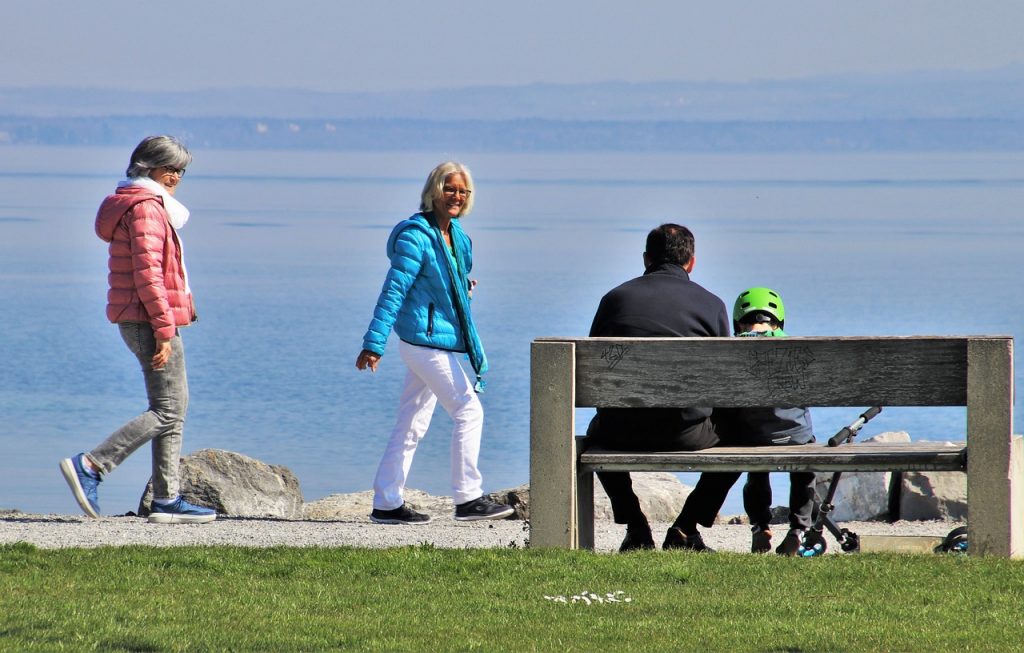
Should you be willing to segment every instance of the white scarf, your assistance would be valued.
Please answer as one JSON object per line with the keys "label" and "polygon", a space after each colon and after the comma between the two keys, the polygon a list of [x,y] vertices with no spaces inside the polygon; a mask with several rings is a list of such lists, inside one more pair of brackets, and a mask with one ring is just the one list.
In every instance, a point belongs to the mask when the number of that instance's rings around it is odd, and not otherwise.
{"label": "white scarf", "polygon": [[118,187],[135,186],[141,187],[151,191],[161,196],[165,209],[168,214],[170,224],[177,230],[185,226],[190,216],[189,210],[169,193],[166,188],[154,180],[147,177],[138,177],[125,180],[118,183]]}
{"label": "white scarf", "polygon": [[[154,180],[147,177],[135,177],[118,182],[118,188],[133,186],[144,188],[157,194],[163,199],[163,205],[168,216],[168,220],[175,232],[185,226],[191,214],[185,205],[176,199],[160,184]],[[191,294],[188,275],[184,260],[184,247],[179,235],[178,237],[179,251],[186,293]]]}

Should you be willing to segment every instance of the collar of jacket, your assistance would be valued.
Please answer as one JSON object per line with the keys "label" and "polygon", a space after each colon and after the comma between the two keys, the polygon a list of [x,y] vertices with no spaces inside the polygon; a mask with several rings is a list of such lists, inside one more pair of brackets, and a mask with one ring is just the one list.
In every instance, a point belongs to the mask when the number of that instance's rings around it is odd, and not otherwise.
{"label": "collar of jacket", "polygon": [[[400,223],[393,229],[387,244],[387,253],[390,257],[394,250],[395,241],[401,232],[409,228],[416,228],[426,234],[435,247],[439,252],[446,246],[437,238],[437,232],[432,228],[436,224],[431,213],[418,212]],[[461,248],[464,253],[467,247],[462,241],[467,238],[462,230],[458,219],[453,219],[451,223],[451,233],[454,246]]]}
{"label": "collar of jacket", "polygon": [[645,269],[644,275],[657,274],[666,274],[674,276],[678,276],[689,281],[689,274],[681,265],[673,263],[657,263],[659,264],[654,264]]}
{"label": "collar of jacket", "polygon": [[[421,212],[412,217],[422,216],[430,227],[438,227],[438,232],[440,231],[438,224],[433,212],[429,212],[423,213]],[[459,218],[451,218],[449,229],[454,241],[455,235],[461,231],[461,224]],[[433,228],[428,230],[433,233]]]}

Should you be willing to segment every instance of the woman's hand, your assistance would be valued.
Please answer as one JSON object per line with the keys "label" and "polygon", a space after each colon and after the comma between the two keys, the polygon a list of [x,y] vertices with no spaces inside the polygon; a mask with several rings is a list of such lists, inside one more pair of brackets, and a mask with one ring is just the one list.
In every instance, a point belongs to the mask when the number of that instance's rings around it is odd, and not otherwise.
{"label": "woman's hand", "polygon": [[156,350],[151,360],[151,366],[153,370],[160,370],[167,364],[172,352],[171,341],[168,339],[156,339]]}
{"label": "woman's hand", "polygon": [[380,355],[364,349],[360,353],[356,362],[356,366],[358,370],[365,370],[368,366],[371,372],[375,372],[379,363]]}
{"label": "woman's hand", "polygon": [[470,279],[469,282],[468,296],[472,299],[472,295],[473,291],[477,285],[478,281],[474,279]]}

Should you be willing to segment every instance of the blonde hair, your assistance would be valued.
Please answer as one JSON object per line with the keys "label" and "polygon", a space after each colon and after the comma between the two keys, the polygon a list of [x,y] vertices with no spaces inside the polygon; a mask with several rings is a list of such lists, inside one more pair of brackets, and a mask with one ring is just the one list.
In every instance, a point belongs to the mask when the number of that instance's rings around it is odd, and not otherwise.
{"label": "blonde hair", "polygon": [[443,196],[443,189],[445,182],[451,175],[458,174],[462,176],[469,194],[466,198],[459,213],[458,218],[466,216],[471,212],[474,201],[474,185],[469,169],[461,163],[448,161],[440,164],[433,169],[428,176],[421,193],[420,211],[426,212],[433,211],[434,203]]}

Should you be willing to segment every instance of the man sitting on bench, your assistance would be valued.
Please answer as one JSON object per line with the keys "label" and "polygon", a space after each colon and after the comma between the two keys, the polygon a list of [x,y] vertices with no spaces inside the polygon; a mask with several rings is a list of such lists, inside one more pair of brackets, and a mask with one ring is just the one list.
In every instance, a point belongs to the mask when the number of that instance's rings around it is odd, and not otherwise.
{"label": "man sitting on bench", "polygon": [[[730,335],[729,315],[722,300],[689,278],[694,265],[694,236],[685,226],[664,224],[648,233],[644,257],[645,273],[613,289],[602,298],[590,330],[591,337],[726,337]],[[716,446],[721,438],[710,407],[682,408],[599,408],[588,429],[588,439],[607,448],[638,451],[694,451]],[[739,473],[703,473],[665,539],[662,547],[709,551],[696,525],[711,526]],[[629,472],[598,472],[598,477],[610,499],[615,522],[628,526],[619,551],[656,548],[649,524],[634,493]]]}

